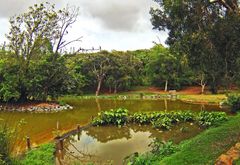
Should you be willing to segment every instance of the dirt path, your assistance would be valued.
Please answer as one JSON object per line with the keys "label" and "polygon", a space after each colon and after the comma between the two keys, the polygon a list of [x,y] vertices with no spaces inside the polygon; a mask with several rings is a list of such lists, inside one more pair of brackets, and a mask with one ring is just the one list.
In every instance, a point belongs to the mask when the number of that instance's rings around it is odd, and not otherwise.
{"label": "dirt path", "polygon": [[[187,87],[183,89],[178,91],[177,89],[177,92],[179,94],[200,94],[201,92],[201,87],[195,86],[191,86],[193,87]],[[146,87],[146,88],[139,90],[134,90],[131,92],[149,92],[159,94],[169,93],[161,89],[156,87]]]}

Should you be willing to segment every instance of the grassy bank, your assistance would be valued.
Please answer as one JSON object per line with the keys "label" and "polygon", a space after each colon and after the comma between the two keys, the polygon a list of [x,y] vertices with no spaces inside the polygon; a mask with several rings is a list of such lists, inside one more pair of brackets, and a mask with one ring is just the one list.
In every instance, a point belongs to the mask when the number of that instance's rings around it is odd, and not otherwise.
{"label": "grassy bank", "polygon": [[194,138],[191,139],[183,142],[180,146],[180,150],[174,154],[169,157],[164,158],[161,162],[157,162],[157,164],[168,165],[177,165],[175,164],[184,165],[189,165],[187,164],[195,165],[210,164],[214,164],[215,160],[223,153],[225,152],[232,146],[237,142],[239,142],[240,138],[240,114],[236,115],[238,116],[231,117],[231,119],[230,120],[219,127],[210,129],[205,131]]}
{"label": "grassy bank", "polygon": [[223,101],[227,98],[226,95],[222,94],[215,95],[211,94],[203,95],[200,94],[196,95],[197,94],[193,95],[189,95],[181,94],[179,95],[179,99],[185,102],[196,103],[203,103],[214,104],[218,104]]}
{"label": "grassy bank", "polygon": [[[194,94],[188,95],[190,94],[178,94],[177,92],[177,98],[182,101],[192,103],[199,103],[214,104],[218,104],[223,101],[227,98],[226,95],[222,94],[212,95],[214,94],[208,94],[204,95],[198,94]],[[164,98],[168,98],[166,93],[158,94],[149,92],[145,93],[139,92],[123,92],[125,93],[113,94],[107,94],[99,95],[98,98],[101,99],[122,99],[126,98],[135,99],[141,99],[140,96],[140,95],[147,96],[143,98],[145,99],[153,99],[153,98],[149,96],[159,96],[158,99]],[[89,95],[75,96],[70,96],[72,95],[60,97],[59,101],[60,100],[67,101],[67,100],[76,99],[85,99],[96,98],[96,96],[92,94],[87,94]]]}
{"label": "grassy bank", "polygon": [[18,164],[21,165],[51,165],[55,164],[54,161],[54,154],[55,148],[54,144],[50,143],[49,144],[41,145],[39,148],[31,150],[32,151],[27,152],[23,160],[20,160]]}

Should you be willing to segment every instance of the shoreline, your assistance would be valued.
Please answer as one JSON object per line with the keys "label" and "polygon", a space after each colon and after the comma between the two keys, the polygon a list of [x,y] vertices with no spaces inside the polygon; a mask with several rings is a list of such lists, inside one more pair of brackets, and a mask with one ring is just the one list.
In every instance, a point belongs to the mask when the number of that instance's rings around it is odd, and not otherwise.
{"label": "shoreline", "polygon": [[55,102],[31,102],[26,102],[28,103],[14,104],[9,104],[5,103],[0,104],[0,111],[11,112],[23,112],[40,113],[48,113],[57,112],[65,110],[69,110],[73,109],[73,107],[67,104],[61,105]]}

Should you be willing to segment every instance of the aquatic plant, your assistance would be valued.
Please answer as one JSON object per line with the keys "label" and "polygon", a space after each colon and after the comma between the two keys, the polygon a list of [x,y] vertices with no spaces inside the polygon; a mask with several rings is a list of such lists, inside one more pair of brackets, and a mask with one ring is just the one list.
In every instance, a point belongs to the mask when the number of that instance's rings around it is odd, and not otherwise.
{"label": "aquatic plant", "polygon": [[93,126],[100,125],[108,125],[110,124],[119,126],[123,125],[127,123],[146,124],[150,124],[155,128],[159,129],[168,130],[175,124],[179,123],[180,122],[194,122],[202,127],[208,127],[217,125],[217,124],[227,120],[227,116],[225,112],[212,112],[202,111],[198,113],[194,113],[189,111],[183,111],[161,112],[139,112],[131,114],[129,114],[127,109],[125,109],[120,108],[114,110],[106,111],[99,113],[97,117],[92,121]]}
{"label": "aquatic plant", "polygon": [[156,120],[154,120],[151,122],[154,128],[156,128],[168,130],[171,128],[173,120],[170,118],[166,116],[162,117],[164,118],[160,118]]}
{"label": "aquatic plant", "polygon": [[196,120],[199,125],[203,127],[207,127],[214,126],[218,125],[224,121],[226,121],[228,119],[226,113],[224,112],[210,112],[202,111],[196,116]]}
{"label": "aquatic plant", "polygon": [[112,109],[108,111],[106,111],[99,113],[97,118],[95,118],[92,122],[93,125],[106,125],[111,124],[119,126],[126,124],[126,123],[128,120],[128,110],[126,109],[120,108],[118,109]]}

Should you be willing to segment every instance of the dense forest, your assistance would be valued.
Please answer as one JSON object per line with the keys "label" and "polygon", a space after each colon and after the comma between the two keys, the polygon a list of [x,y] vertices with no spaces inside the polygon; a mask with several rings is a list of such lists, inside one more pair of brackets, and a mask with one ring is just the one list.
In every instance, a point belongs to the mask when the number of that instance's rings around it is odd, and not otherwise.
{"label": "dense forest", "polygon": [[169,36],[167,42],[169,48],[155,42],[155,47],[147,50],[125,51],[101,51],[93,53],[81,53],[78,51],[71,53],[61,51],[71,43],[80,41],[81,37],[71,41],[67,42],[63,39],[70,29],[70,26],[75,23],[79,11],[76,9],[65,8],[61,10],[56,10],[54,5],[46,4],[41,4],[30,7],[28,12],[11,18],[10,21],[10,31],[7,35],[9,42],[1,46],[0,57],[0,97],[2,101],[46,100],[50,98],[54,99],[63,94],[75,94],[79,95],[88,92],[95,92],[97,96],[102,91],[112,93],[117,93],[118,91],[127,90],[134,86],[155,86],[160,87],[166,91],[170,89],[180,89],[186,86],[193,85],[201,85],[203,94],[206,86],[209,87],[212,93],[217,93],[219,88],[226,90],[239,84],[240,54],[238,46],[240,42],[239,25],[240,21],[239,16],[239,8],[234,8],[234,2],[227,2],[224,4],[219,1],[210,2],[194,1],[187,1],[187,3],[155,0],[163,7],[159,9],[151,9],[150,13],[152,17],[151,21],[155,29],[169,31]]}

